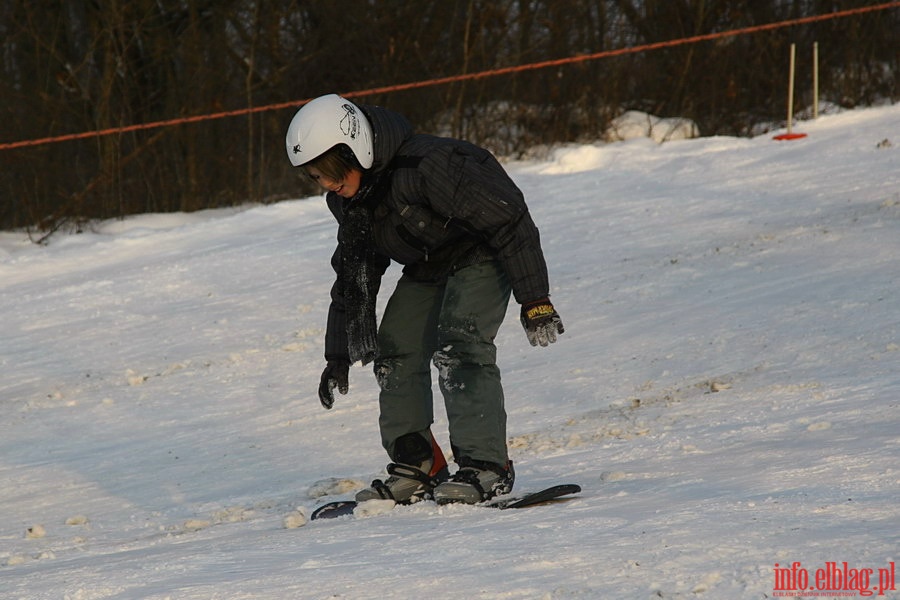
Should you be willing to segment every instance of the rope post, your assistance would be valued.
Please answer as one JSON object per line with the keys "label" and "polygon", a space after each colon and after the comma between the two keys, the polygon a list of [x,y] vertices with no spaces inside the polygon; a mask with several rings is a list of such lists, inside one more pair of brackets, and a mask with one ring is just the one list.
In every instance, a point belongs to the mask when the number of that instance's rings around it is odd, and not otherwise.
{"label": "rope post", "polygon": [[806,137],[806,134],[792,132],[794,94],[795,65],[796,49],[796,44],[792,43],[790,48],[789,74],[787,112],[787,133],[774,136],[774,139],[780,141],[797,139]]}
{"label": "rope post", "polygon": [[796,45],[793,42],[790,47],[789,74],[787,113],[787,132],[789,135],[792,133],[793,113],[794,89],[795,75]]}
{"label": "rope post", "polygon": [[819,86],[818,77],[819,65],[818,42],[814,42],[813,45],[813,119],[817,119],[819,110]]}

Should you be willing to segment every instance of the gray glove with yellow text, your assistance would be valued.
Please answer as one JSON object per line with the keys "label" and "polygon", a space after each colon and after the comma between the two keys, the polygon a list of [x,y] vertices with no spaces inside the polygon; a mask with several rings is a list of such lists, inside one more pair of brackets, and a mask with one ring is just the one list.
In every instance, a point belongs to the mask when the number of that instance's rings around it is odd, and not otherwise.
{"label": "gray glove with yellow text", "polygon": [[521,321],[527,336],[532,346],[546,346],[557,341],[557,335],[564,333],[564,328],[560,317],[547,297],[539,300],[523,304],[521,310]]}

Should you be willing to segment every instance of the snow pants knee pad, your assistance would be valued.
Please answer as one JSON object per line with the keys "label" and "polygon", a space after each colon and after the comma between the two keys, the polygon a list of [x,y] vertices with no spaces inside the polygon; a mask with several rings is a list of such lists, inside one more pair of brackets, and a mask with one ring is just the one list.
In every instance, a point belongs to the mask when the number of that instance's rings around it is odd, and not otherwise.
{"label": "snow pants knee pad", "polygon": [[377,361],[374,367],[374,372],[378,386],[382,390],[390,390],[396,387],[395,382],[395,378],[391,378],[395,371],[394,360],[380,360],[382,361]]}

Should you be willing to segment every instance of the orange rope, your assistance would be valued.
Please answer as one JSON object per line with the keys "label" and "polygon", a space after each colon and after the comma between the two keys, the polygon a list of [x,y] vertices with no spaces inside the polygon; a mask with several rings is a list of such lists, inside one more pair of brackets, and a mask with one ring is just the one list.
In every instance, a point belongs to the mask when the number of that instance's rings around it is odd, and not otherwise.
{"label": "orange rope", "polygon": [[[606,51],[472,73],[342,93],[344,97],[353,98],[428,87],[469,80],[474,80],[502,75],[625,55],[725,38],[834,19],[900,7],[900,0],[876,5],[857,8],[714,33],[700,35]],[[255,107],[151,122],[121,127],[14,142],[0,143],[0,150],[19,148],[102,136],[251,114],[267,111],[300,107],[312,99],[304,99]]]}
{"label": "orange rope", "polygon": [[532,70],[630,54],[724,38],[770,30],[791,26],[845,17],[858,14],[895,8],[900,8],[900,0],[883,4],[806,17],[715,33],[711,33],[630,47],[527,64],[462,75],[451,76],[431,80],[388,86],[344,94],[345,97],[365,96],[388,92],[412,89],[466,80],[470,80],[511,73]]}

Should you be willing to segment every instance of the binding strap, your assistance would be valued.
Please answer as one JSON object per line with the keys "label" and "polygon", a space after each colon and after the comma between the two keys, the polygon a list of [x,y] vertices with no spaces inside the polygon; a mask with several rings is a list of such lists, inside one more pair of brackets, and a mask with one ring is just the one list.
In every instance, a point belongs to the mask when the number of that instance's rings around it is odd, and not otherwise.
{"label": "binding strap", "polygon": [[[412,466],[395,463],[390,463],[386,469],[390,476],[414,480],[419,482],[428,487],[434,488],[439,482],[439,480]],[[384,499],[396,500],[387,484],[379,478],[372,482],[371,487]]]}
{"label": "binding strap", "polygon": [[488,497],[478,478],[478,470],[471,468],[465,468],[460,470],[452,476],[452,481],[467,484],[473,486],[478,492],[482,501]]}

